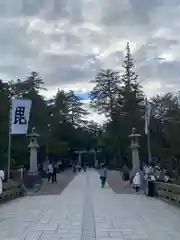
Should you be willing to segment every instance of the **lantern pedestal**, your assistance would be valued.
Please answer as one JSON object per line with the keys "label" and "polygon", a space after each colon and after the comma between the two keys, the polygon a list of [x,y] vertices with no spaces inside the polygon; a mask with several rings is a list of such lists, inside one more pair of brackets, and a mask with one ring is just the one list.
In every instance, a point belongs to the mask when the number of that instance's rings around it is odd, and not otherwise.
{"label": "lantern pedestal", "polygon": [[138,140],[141,135],[136,133],[136,128],[134,128],[133,127],[132,132],[129,136],[129,137],[131,140],[132,157],[132,161],[133,169],[132,167],[131,177],[133,178],[135,176],[136,172],[140,171],[140,165],[139,154],[139,150],[140,144],[139,146]]}
{"label": "lantern pedestal", "polygon": [[37,142],[37,137],[41,136],[35,132],[35,128],[33,128],[31,133],[27,136],[30,138],[30,144],[28,146],[30,149],[30,166],[29,170],[25,175],[24,180],[26,188],[34,188],[37,183],[38,185],[40,180],[39,176],[37,164],[37,154],[39,146]]}

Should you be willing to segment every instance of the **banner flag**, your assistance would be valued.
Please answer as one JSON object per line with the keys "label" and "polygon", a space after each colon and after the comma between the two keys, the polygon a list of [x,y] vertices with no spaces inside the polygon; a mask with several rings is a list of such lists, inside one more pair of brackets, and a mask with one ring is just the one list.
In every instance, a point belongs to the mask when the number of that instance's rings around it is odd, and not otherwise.
{"label": "banner flag", "polygon": [[151,105],[149,101],[148,101],[146,97],[146,101],[145,116],[145,133],[147,136],[149,129],[150,120],[151,110]]}
{"label": "banner flag", "polygon": [[27,134],[28,128],[29,119],[32,102],[31,100],[21,100],[13,99],[12,102],[11,114],[10,123],[10,130],[11,128],[10,134]]}

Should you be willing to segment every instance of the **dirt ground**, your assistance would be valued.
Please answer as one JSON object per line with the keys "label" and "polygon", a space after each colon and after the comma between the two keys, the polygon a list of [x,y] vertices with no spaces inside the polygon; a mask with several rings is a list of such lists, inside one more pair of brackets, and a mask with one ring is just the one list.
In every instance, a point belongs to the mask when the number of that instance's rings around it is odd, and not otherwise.
{"label": "dirt ground", "polygon": [[57,183],[53,183],[52,185],[51,181],[49,184],[47,178],[43,178],[43,182],[40,191],[35,195],[47,195],[60,194],[63,190],[73,179],[75,175],[76,174],[71,171],[73,170],[68,170],[57,174]]}
{"label": "dirt ground", "polygon": [[129,183],[130,182],[126,182],[122,181],[122,177],[119,171],[108,171],[108,177],[107,181],[110,188],[112,188],[113,191],[117,194],[131,194],[135,193],[135,191],[131,186]]}

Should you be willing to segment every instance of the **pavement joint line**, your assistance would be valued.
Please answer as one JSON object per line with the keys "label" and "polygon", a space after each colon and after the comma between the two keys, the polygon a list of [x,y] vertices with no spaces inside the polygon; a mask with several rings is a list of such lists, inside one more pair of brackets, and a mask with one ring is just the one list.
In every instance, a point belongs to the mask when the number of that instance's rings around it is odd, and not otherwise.
{"label": "pavement joint line", "polygon": [[150,199],[143,195],[129,194],[116,194],[107,186],[101,190],[99,176],[97,172],[90,170],[89,171],[78,174],[62,194],[58,196],[57,195],[37,197],[27,197],[2,205],[0,209],[1,220],[0,225],[0,240],[52,240],[62,239],[67,240],[73,239],[77,240],[130,240],[134,239],[140,240],[155,239],[157,240],[164,239],[180,239],[180,212],[178,208],[167,204],[157,199]]}
{"label": "pavement joint line", "polygon": [[[45,207],[44,208],[37,218],[36,221],[33,222],[31,226],[31,223],[30,226],[26,229],[22,235],[24,234],[25,236],[24,240],[25,239],[26,240],[28,237],[28,235],[26,235],[26,231],[28,233],[30,229],[34,228],[44,214],[48,209],[49,208]],[[39,236],[39,239],[38,240],[41,238]]]}
{"label": "pavement joint line", "polygon": [[94,212],[92,200],[90,192],[90,182],[89,175],[87,172],[86,177],[86,190],[87,188],[84,198],[83,216],[82,232],[81,236],[81,240],[89,240],[96,239],[95,228]]}

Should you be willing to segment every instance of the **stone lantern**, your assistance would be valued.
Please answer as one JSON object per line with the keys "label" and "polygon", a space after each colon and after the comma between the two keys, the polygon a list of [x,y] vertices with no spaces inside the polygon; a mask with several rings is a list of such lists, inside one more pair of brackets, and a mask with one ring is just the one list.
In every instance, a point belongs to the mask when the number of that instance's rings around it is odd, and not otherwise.
{"label": "stone lantern", "polygon": [[138,170],[139,172],[140,170],[140,165],[139,154],[139,150],[140,144],[139,146],[138,140],[141,135],[137,133],[136,132],[136,128],[134,127],[132,128],[132,132],[129,136],[129,137],[131,140],[131,146],[130,146],[132,150],[132,163],[133,167],[132,172],[132,178]]}
{"label": "stone lantern", "polygon": [[28,135],[26,135],[30,138],[30,142],[28,146],[30,149],[30,164],[29,173],[32,173],[32,175],[36,175],[37,171],[38,173],[37,164],[37,154],[39,146],[37,142],[37,137],[41,136],[40,135],[36,133],[35,128],[32,128],[32,132]]}

